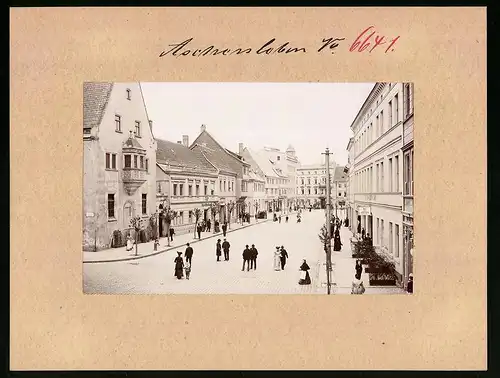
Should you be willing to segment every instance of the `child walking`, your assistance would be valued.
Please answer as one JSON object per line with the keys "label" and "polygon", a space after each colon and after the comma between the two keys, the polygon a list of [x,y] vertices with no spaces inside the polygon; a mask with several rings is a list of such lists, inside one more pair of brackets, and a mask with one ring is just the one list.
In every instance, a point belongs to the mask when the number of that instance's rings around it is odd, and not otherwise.
{"label": "child walking", "polygon": [[191,265],[190,262],[186,262],[185,267],[186,279],[189,280],[190,276],[191,269]]}

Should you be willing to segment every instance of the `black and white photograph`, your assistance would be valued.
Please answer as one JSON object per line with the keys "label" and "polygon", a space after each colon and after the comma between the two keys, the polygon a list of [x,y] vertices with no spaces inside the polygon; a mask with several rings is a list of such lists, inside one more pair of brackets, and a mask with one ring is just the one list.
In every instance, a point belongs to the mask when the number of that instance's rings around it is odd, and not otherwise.
{"label": "black and white photograph", "polygon": [[413,111],[414,83],[398,82],[348,83],[128,82],[84,82],[83,87],[83,178],[82,233],[83,292],[87,294],[286,294],[347,295],[412,294],[414,277]]}

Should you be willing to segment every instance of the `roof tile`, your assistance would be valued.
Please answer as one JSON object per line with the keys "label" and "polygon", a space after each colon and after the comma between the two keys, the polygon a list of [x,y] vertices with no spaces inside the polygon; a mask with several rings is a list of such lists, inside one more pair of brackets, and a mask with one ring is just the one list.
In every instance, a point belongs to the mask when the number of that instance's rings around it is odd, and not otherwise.
{"label": "roof tile", "polygon": [[92,128],[99,125],[110,95],[112,90],[113,84],[109,82],[85,82],[83,86],[83,129]]}
{"label": "roof tile", "polygon": [[156,155],[158,164],[169,164],[172,166],[177,166],[185,168],[207,171],[209,173],[216,173],[217,171],[203,155],[200,150],[193,150],[181,144],[163,140],[157,138],[157,150]]}

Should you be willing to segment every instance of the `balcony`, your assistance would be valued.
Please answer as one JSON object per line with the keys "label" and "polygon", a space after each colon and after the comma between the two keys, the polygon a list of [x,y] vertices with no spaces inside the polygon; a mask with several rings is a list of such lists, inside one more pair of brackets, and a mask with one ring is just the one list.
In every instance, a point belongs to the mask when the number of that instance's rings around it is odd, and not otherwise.
{"label": "balcony", "polygon": [[125,190],[128,195],[133,195],[136,191],[143,183],[147,181],[146,176],[146,172],[144,169],[130,168],[123,168],[122,175],[122,179],[124,186]]}

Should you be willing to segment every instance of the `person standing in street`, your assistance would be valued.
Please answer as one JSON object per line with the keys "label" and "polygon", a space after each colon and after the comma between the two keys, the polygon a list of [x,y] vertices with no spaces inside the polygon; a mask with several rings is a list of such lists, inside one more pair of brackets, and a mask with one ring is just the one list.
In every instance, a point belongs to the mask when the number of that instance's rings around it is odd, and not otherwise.
{"label": "person standing in street", "polygon": [[288,257],[287,251],[284,248],[284,246],[281,246],[280,254],[281,270],[284,270],[286,264],[286,260]]}
{"label": "person standing in street", "polygon": [[191,247],[189,243],[187,243],[187,247],[185,251],[185,255],[186,261],[187,263],[188,261],[191,266],[193,253],[193,248]]}
{"label": "person standing in street", "polygon": [[361,260],[357,259],[359,260],[356,260],[355,270],[356,274],[357,275],[361,276],[362,272],[362,269]]}
{"label": "person standing in street", "polygon": [[202,226],[200,223],[197,227],[198,240],[199,239],[201,239]]}
{"label": "person standing in street", "polygon": [[189,262],[186,262],[185,267],[184,267],[186,275],[186,279],[189,280],[191,270],[191,266]]}
{"label": "person standing in street", "polygon": [[172,243],[173,239],[174,235],[175,235],[175,231],[173,227],[171,227],[169,231],[170,240]]}
{"label": "person standing in street", "polygon": [[251,269],[257,270],[256,269],[256,262],[258,254],[258,250],[256,248],[254,244],[252,244],[251,251]]}
{"label": "person standing in street", "polygon": [[281,255],[280,247],[278,245],[274,253],[274,270],[276,271],[280,271],[281,269],[280,265]]}
{"label": "person standing in street", "polygon": [[183,272],[184,264],[182,256],[182,252],[178,252],[177,251],[178,255],[174,260],[175,265],[174,276],[175,276],[180,280],[183,276]]}
{"label": "person standing in street", "polygon": [[245,263],[247,266],[247,271],[249,271],[250,267],[249,268],[251,257],[251,252],[248,245],[246,245],[242,255],[243,257],[243,262],[242,271],[244,271],[245,267]]}
{"label": "person standing in street", "polygon": [[225,238],[224,241],[222,244],[222,248],[224,252],[224,261],[229,261],[229,256],[230,244]]}
{"label": "person standing in street", "polygon": [[222,228],[223,236],[226,237],[227,229],[227,222],[223,222],[225,223],[222,226]]}
{"label": "person standing in street", "polygon": [[222,252],[221,240],[219,239],[218,238],[216,245],[216,253],[217,261],[220,261],[221,252]]}
{"label": "person standing in street", "polygon": [[278,218],[279,219],[279,223],[281,223],[282,215],[281,217],[281,213]]}
{"label": "person standing in street", "polygon": [[413,275],[411,272],[409,275],[409,279],[407,285],[407,292],[410,294],[414,293],[413,292]]}
{"label": "person standing in street", "polygon": [[207,223],[207,232],[210,232],[211,230],[211,223],[210,219],[208,219],[206,225]]}
{"label": "person standing in street", "polygon": [[311,280],[308,271],[310,268],[306,261],[306,259],[303,259],[303,262],[299,269],[301,271],[301,275],[299,280],[299,284],[302,285],[307,285],[311,284]]}
{"label": "person standing in street", "polygon": [[285,218],[285,223],[288,223],[289,219],[289,215],[287,214]]}

